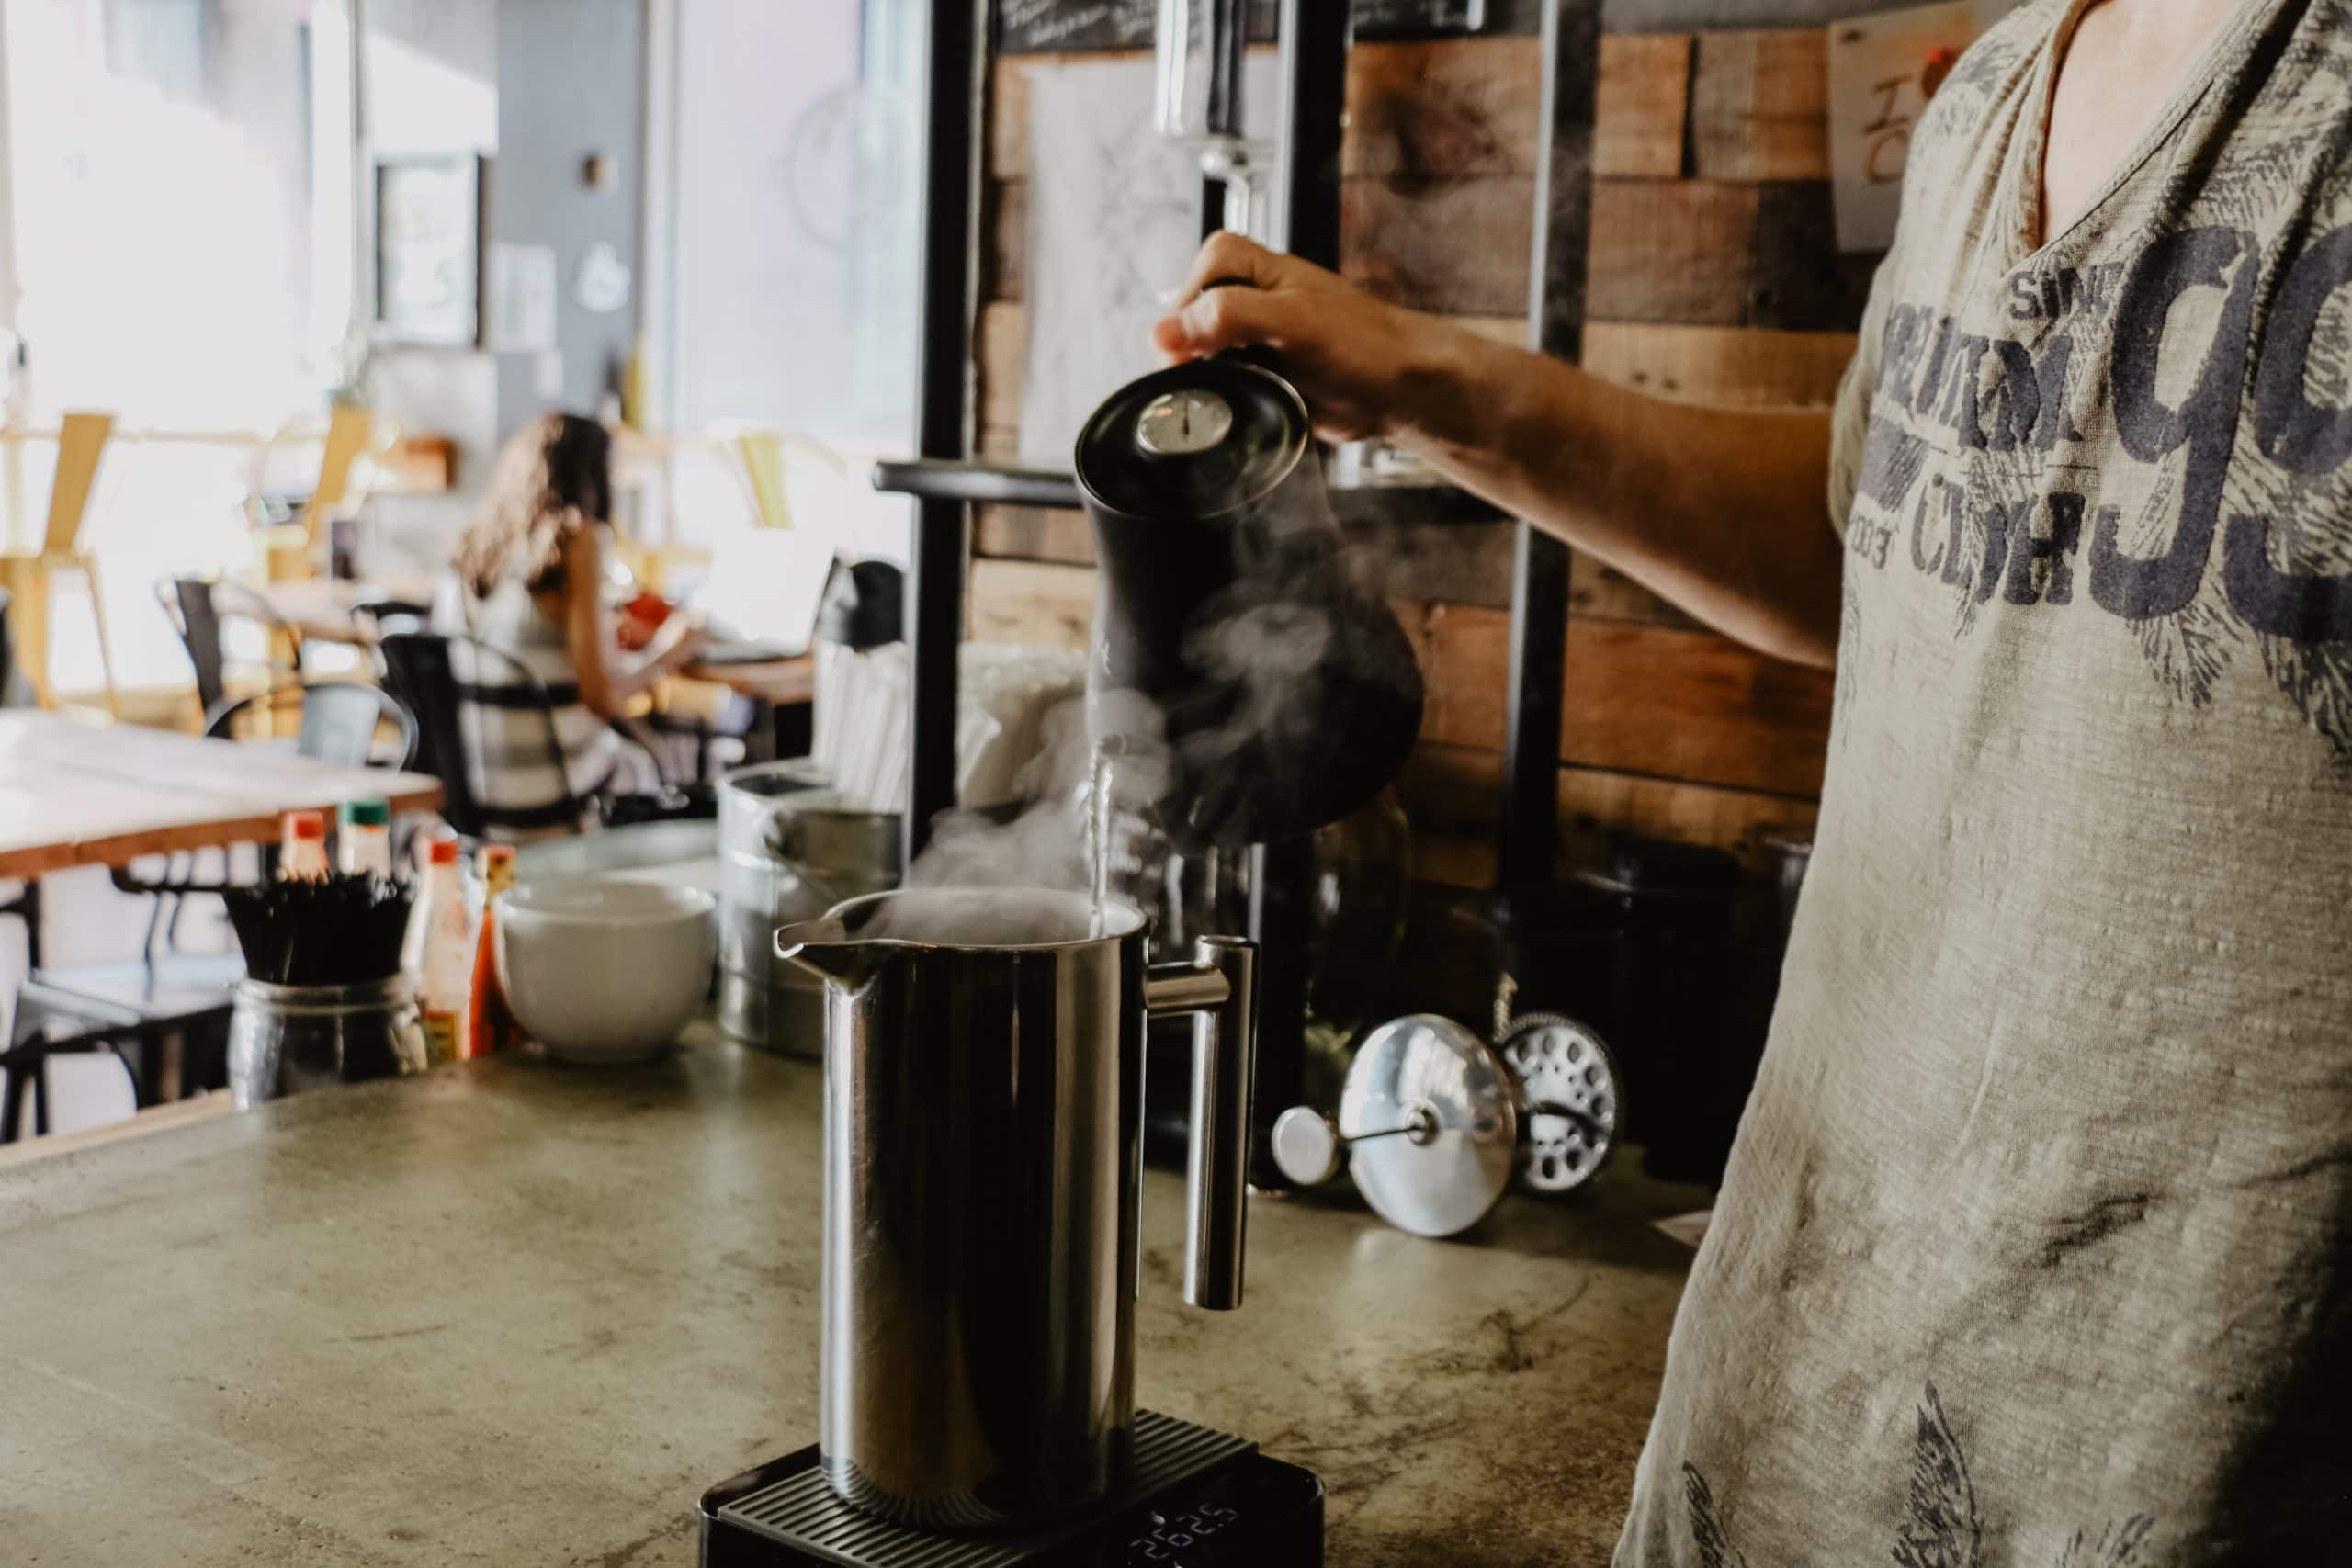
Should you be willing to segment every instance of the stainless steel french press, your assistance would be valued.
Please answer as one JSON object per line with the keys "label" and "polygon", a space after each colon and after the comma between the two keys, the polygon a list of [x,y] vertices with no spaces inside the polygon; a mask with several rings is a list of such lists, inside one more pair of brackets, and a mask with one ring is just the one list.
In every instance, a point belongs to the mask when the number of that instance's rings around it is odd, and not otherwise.
{"label": "stainless steel french press", "polygon": [[1041,889],[933,888],[864,897],[776,934],[777,953],[822,975],[826,992],[820,1448],[823,1475],[843,1501],[897,1525],[953,1531],[1046,1524],[1102,1504],[1126,1478],[1134,1421],[1134,1303],[1138,1289],[1143,1057],[1147,1016],[1194,1016],[1184,1297],[1193,1306],[1228,1310],[1241,1302],[1255,1010],[1253,946],[1238,939],[1203,937],[1189,961],[1145,964],[1146,921],[1134,908]]}

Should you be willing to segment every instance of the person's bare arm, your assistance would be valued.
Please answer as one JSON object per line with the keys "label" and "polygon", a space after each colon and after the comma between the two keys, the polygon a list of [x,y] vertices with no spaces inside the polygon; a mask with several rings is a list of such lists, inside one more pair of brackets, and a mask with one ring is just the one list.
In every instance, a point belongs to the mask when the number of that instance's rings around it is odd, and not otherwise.
{"label": "person's bare arm", "polygon": [[[1623,571],[1700,619],[1770,654],[1824,667],[1835,659],[1842,556],[1826,509],[1831,422],[1826,413],[1724,411],[1668,402],[1621,389],[1553,359],[1485,339],[1448,321],[1379,302],[1329,272],[1222,233],[1210,239],[1175,310],[1156,330],[1159,348],[1175,359],[1260,344],[1280,355],[1329,438],[1386,438],[1419,454],[1453,481]],[[1204,284],[1231,277],[1256,287],[1202,290]]]}
{"label": "person's bare arm", "polygon": [[687,664],[707,638],[704,627],[691,616],[673,613],[639,657],[628,660],[621,655],[601,592],[604,565],[599,529],[592,526],[574,529],[564,544],[564,614],[567,650],[576,672],[582,701],[590,710],[609,720],[626,716],[627,705],[663,675]]}

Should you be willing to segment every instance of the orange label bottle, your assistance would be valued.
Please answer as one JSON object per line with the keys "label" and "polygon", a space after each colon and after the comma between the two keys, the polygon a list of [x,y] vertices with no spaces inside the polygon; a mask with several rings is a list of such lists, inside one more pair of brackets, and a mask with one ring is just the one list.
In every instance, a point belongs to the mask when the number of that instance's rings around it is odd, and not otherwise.
{"label": "orange label bottle", "polygon": [[495,954],[498,895],[514,884],[514,851],[511,845],[485,844],[476,858],[485,892],[461,1052],[463,1058],[471,1059],[518,1045],[524,1037],[507,1002],[498,977]]}
{"label": "orange label bottle", "polygon": [[428,840],[426,864],[403,947],[402,968],[413,983],[430,1066],[459,1059],[475,953],[471,944],[458,863],[458,842],[446,833]]}
{"label": "orange label bottle", "polygon": [[324,813],[317,810],[294,810],[282,815],[280,855],[277,874],[280,880],[324,881],[329,878]]}

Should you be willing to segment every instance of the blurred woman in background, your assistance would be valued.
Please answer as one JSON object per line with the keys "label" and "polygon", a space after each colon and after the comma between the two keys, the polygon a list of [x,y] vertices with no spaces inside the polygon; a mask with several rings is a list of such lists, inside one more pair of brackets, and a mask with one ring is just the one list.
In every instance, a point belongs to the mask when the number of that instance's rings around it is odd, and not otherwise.
{"label": "blurred woman in background", "polygon": [[[707,639],[698,621],[673,614],[639,654],[623,653],[603,595],[612,502],[609,435],[598,423],[573,414],[549,412],[528,423],[505,444],[479,517],[462,536],[434,609],[437,629],[467,634],[513,657],[521,668],[481,656],[462,642],[452,650],[474,791],[502,837],[578,826],[562,818],[564,799],[659,788],[660,775],[650,752],[613,726],[658,679],[688,664]],[[553,716],[553,749],[537,691],[522,671],[536,677]]]}

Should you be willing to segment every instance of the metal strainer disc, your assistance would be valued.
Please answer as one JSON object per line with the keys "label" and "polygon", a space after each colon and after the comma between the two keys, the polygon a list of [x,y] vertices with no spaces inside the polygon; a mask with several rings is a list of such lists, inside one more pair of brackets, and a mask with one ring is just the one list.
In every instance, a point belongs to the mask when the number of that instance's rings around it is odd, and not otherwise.
{"label": "metal strainer disc", "polygon": [[1509,1185],[1518,1134],[1517,1109],[1509,1075],[1483,1040],[1462,1025],[1437,1015],[1419,1014],[1391,1021],[1367,1036],[1350,1071],[1337,1120],[1339,1134],[1352,1143],[1351,1167],[1358,1188],[1374,1210],[1399,1229],[1431,1238],[1453,1235],[1478,1223],[1499,1201]]}
{"label": "metal strainer disc", "polygon": [[1535,1012],[1515,1020],[1499,1043],[1498,1051],[1521,1080],[1528,1129],[1519,1149],[1513,1180],[1524,1191],[1555,1196],[1581,1186],[1601,1168],[1615,1145],[1623,1113],[1621,1076],[1604,1043],[1591,1028],[1559,1014]]}

